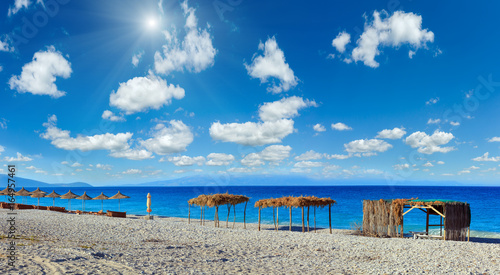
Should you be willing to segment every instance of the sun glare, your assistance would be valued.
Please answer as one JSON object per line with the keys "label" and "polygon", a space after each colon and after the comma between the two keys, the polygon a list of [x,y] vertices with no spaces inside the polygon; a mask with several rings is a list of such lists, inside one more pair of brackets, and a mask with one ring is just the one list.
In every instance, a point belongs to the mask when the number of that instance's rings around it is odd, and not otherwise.
{"label": "sun glare", "polygon": [[151,30],[156,29],[158,25],[158,20],[152,17],[151,17],[146,20],[146,27]]}

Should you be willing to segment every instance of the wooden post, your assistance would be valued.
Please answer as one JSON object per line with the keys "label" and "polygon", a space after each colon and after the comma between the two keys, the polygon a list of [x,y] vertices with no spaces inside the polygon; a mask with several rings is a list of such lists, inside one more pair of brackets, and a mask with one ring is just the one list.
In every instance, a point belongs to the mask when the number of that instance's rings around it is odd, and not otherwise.
{"label": "wooden post", "polygon": [[217,227],[220,227],[220,223],[218,210],[218,206],[216,206],[217,218]]}
{"label": "wooden post", "polygon": [[188,211],[188,224],[190,224],[190,208],[191,204],[189,204]]}
{"label": "wooden post", "polygon": [[442,236],[442,225],[443,221],[442,216],[440,216],[440,236]]}
{"label": "wooden post", "polygon": [[332,234],[331,218],[331,204],[329,204],[329,222],[330,234]]}
{"label": "wooden post", "polygon": [[273,221],[275,229],[276,231],[276,219],[275,212],[275,208],[273,205]]}
{"label": "wooden post", "polygon": [[244,215],[244,229],[246,229],[246,211],[247,203],[249,202],[245,202]]}
{"label": "wooden post", "polygon": [[304,223],[304,207],[303,206],[301,207],[302,211],[302,232],[305,232]]}
{"label": "wooden post", "polygon": [[404,238],[404,214],[401,220],[401,238]]}
{"label": "wooden post", "polygon": [[289,209],[290,207],[290,221],[289,230],[292,231],[292,208],[290,205]]}
{"label": "wooden post", "polygon": [[310,211],[309,213],[310,207],[311,206],[308,206],[307,211],[307,231],[310,232],[309,219],[309,215]]}
{"label": "wooden post", "polygon": [[260,224],[261,220],[261,207],[259,206],[258,221],[258,230],[259,232],[261,228]]}
{"label": "wooden post", "polygon": [[230,212],[231,205],[229,203],[228,206],[228,211],[226,223],[226,228],[228,228],[228,223]]}
{"label": "wooden post", "polygon": [[202,220],[203,216],[203,208],[201,205],[200,210],[200,225],[203,225],[202,221],[203,219]]}
{"label": "wooden post", "polygon": [[426,233],[428,237],[429,235],[429,210],[431,209],[426,209]]}
{"label": "wooden post", "polygon": [[316,206],[314,206],[314,229],[315,233],[317,233],[316,228]]}
{"label": "wooden post", "polygon": [[467,241],[469,242],[470,238],[470,227],[468,227],[468,237]]}
{"label": "wooden post", "polygon": [[277,216],[276,217],[277,221],[277,225],[276,230],[279,231],[279,207],[277,207]]}
{"label": "wooden post", "polygon": [[217,227],[217,206],[214,214],[214,227]]}
{"label": "wooden post", "polygon": [[233,205],[233,214],[234,216],[232,229],[234,229],[236,216],[235,211],[235,205]]}

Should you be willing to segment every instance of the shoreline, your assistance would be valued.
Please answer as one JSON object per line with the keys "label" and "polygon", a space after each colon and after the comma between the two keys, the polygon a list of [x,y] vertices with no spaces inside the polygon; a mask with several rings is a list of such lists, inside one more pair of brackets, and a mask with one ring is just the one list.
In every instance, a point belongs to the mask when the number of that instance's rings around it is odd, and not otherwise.
{"label": "shoreline", "polygon": [[[247,222],[247,229],[242,229],[242,223],[236,223],[235,229],[225,228],[225,220],[220,222],[221,228],[213,228],[213,222],[206,221],[206,226],[199,226],[199,220],[193,219],[189,225],[187,219],[155,216],[153,220],[147,220],[135,215],[124,219],[90,215],[78,215],[36,210],[24,210],[17,213],[17,231],[22,237],[16,247],[18,257],[15,270],[8,267],[5,260],[1,261],[0,273],[16,272],[20,274],[39,274],[45,272],[51,274],[79,273],[88,274],[156,274],[160,273],[183,274],[282,274],[296,273],[317,274],[370,274],[419,273],[498,274],[500,270],[500,244],[480,242],[461,242],[434,240],[414,240],[410,238],[376,238],[352,235],[352,231],[333,229],[333,234],[329,234],[329,228],[307,233],[284,230],[274,231],[272,225],[260,225],[264,229],[257,232],[257,224]],[[0,243],[5,252],[9,239],[3,237]],[[0,210],[0,218],[7,220],[7,210]],[[0,257],[5,258],[4,251]],[[2,228],[2,236],[6,233]]]}

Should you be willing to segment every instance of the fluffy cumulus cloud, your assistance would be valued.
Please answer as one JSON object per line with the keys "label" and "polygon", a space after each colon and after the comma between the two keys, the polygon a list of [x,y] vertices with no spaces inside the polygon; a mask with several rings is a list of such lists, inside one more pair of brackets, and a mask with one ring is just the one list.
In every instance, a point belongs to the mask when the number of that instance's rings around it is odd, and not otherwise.
{"label": "fluffy cumulus cloud", "polygon": [[172,31],[164,31],[167,42],[163,47],[162,53],[156,52],[154,56],[154,65],[157,73],[168,74],[173,71],[181,71],[186,70],[197,73],[213,65],[215,56],[217,52],[212,43],[212,39],[209,33],[209,27],[204,29],[198,28],[198,20],[195,14],[195,9],[189,6],[185,0],[181,5],[186,19],[185,28],[186,34],[184,38],[181,42],[177,39],[177,35],[175,29]]}
{"label": "fluffy cumulus cloud", "polygon": [[295,157],[295,160],[299,161],[303,161],[318,160],[323,158],[323,154],[314,151],[314,150],[310,150],[300,155]]}
{"label": "fluffy cumulus cloud", "polygon": [[268,161],[272,164],[277,164],[290,156],[290,151],[293,149],[289,146],[277,145],[272,145],[267,147],[263,150],[261,152],[249,154],[242,159],[241,163],[246,166],[259,166],[264,164],[264,161]]}
{"label": "fluffy cumulus cloud", "polygon": [[425,167],[433,167],[434,165],[430,162],[428,162],[422,165]]}
{"label": "fluffy cumulus cloud", "polygon": [[391,130],[389,129],[385,129],[379,132],[376,138],[391,139],[399,139],[403,137],[406,133],[407,132],[403,129],[405,128],[397,128],[397,127]]}
{"label": "fluffy cumulus cloud", "polygon": [[[287,62],[286,64],[284,52],[278,47],[275,37],[271,37],[264,44],[260,41],[258,48],[260,51],[264,51],[263,55],[259,55],[255,54],[250,65],[244,64],[247,71],[251,77],[260,79],[261,83],[267,83],[271,77],[273,79],[267,89],[270,92],[275,93],[280,93],[283,91],[287,91],[298,84],[298,79],[294,74],[294,73]],[[279,83],[274,82],[278,79]]]}
{"label": "fluffy cumulus cloud", "polygon": [[72,72],[71,65],[52,45],[45,51],[40,51],[35,53],[32,61],[26,64],[22,68],[21,76],[12,76],[9,81],[10,89],[16,90],[20,93],[31,93],[37,95],[48,95],[54,98],[58,98],[64,96],[66,92],[58,90],[57,86],[55,85],[56,77],[69,78]]}
{"label": "fluffy cumulus cloud", "polygon": [[[409,56],[411,59],[419,48],[426,48],[428,42],[433,43],[435,34],[427,29],[422,29],[422,17],[411,12],[397,11],[390,16],[386,11],[382,10],[381,12],[373,11],[373,18],[370,22],[366,15],[364,30],[360,37],[356,42],[356,46],[344,61],[349,62],[362,62],[367,66],[374,68],[378,67],[379,63],[374,58],[380,54],[380,48],[385,47],[392,47],[397,49],[404,45],[410,45]],[[332,44],[339,52],[343,52],[348,41],[344,31],[337,36],[338,40]]]}
{"label": "fluffy cumulus cloud", "polygon": [[393,166],[394,170],[400,170],[409,169],[410,167],[411,166],[407,163],[403,164],[397,164]]}
{"label": "fluffy cumulus cloud", "polygon": [[169,161],[173,163],[174,165],[179,166],[191,166],[196,164],[200,166],[205,162],[205,158],[202,156],[193,157],[185,156],[176,156],[174,157],[169,157],[168,160]]}
{"label": "fluffy cumulus cloud", "polygon": [[117,91],[110,94],[110,105],[118,108],[126,112],[126,114],[131,114],[152,109],[158,109],[165,105],[169,105],[174,97],[176,99],[182,99],[185,94],[185,90],[177,85],[169,84],[163,79],[150,73],[147,77],[136,77],[127,81],[126,83],[121,83]]}
{"label": "fluffy cumulus cloud", "polygon": [[[15,0],[14,3],[14,5],[9,7],[8,12],[8,16],[11,16],[15,14],[24,8],[27,9],[33,2],[30,0]],[[43,4],[43,0],[38,0],[35,2],[42,4]]]}
{"label": "fluffy cumulus cloud", "polygon": [[393,146],[383,140],[375,139],[360,139],[362,140],[357,140],[349,142],[348,144],[344,144],[346,151],[351,154],[355,154],[360,153],[366,156],[370,156],[376,154],[376,152],[385,152]]}
{"label": "fluffy cumulus cloud", "polygon": [[259,116],[262,121],[274,121],[282,119],[292,118],[298,116],[298,112],[300,109],[312,106],[316,107],[317,105],[315,101],[304,100],[301,97],[293,96],[288,98],[284,98],[278,101],[264,103],[259,109]]}
{"label": "fluffy cumulus cloud", "polygon": [[124,158],[132,160],[142,160],[154,158],[152,155],[152,152],[150,152],[144,149],[134,149],[128,148],[128,149],[116,151],[112,151],[109,155],[116,158]]}
{"label": "fluffy cumulus cloud", "polygon": [[104,170],[111,170],[112,168],[112,166],[108,164],[102,164],[98,163],[96,166],[96,168]]}
{"label": "fluffy cumulus cloud", "polygon": [[103,119],[117,122],[118,121],[125,121],[125,119],[124,117],[115,115],[114,113],[108,110],[105,110],[102,115],[102,117]]}
{"label": "fluffy cumulus cloud", "polygon": [[322,167],[323,165],[323,163],[322,162],[306,161],[302,161],[294,164],[294,167],[297,168],[307,168]]}
{"label": "fluffy cumulus cloud", "polygon": [[[13,47],[10,45],[11,41],[11,39],[6,35],[0,37],[0,52],[10,52],[14,51],[14,47]],[[1,66],[0,68],[0,72],[2,70]]]}
{"label": "fluffy cumulus cloud", "polygon": [[127,170],[122,172],[122,174],[130,175],[135,174],[141,174],[142,172],[142,170],[138,169],[129,169]]}
{"label": "fluffy cumulus cloud", "polygon": [[331,124],[331,128],[334,130],[343,131],[348,130],[352,130],[352,128],[343,123],[339,122],[337,123]]}
{"label": "fluffy cumulus cloud", "polygon": [[313,130],[317,132],[325,132],[326,130],[326,129],[323,125],[319,124],[315,124],[313,127]]}
{"label": "fluffy cumulus cloud", "polygon": [[17,152],[16,157],[6,157],[5,156],[4,161],[9,162],[25,162],[32,161],[33,159],[27,156],[23,156],[21,153]]}
{"label": "fluffy cumulus cloud", "polygon": [[446,144],[454,138],[453,134],[440,131],[436,130],[432,135],[427,135],[426,133],[418,131],[412,134],[406,138],[405,142],[413,148],[418,148],[418,152],[425,154],[432,154],[437,152],[446,153],[455,150],[455,148],[451,146],[449,147],[440,147]]}
{"label": "fluffy cumulus cloud", "polygon": [[474,158],[471,160],[476,161],[489,161],[496,162],[500,161],[500,156],[494,157],[489,157],[489,152],[486,152],[485,154],[479,157]]}
{"label": "fluffy cumulus cloud", "polygon": [[341,160],[350,158],[350,156],[349,155],[335,154],[330,155],[326,154],[325,153],[325,157],[328,159],[336,159]]}
{"label": "fluffy cumulus cloud", "polygon": [[489,139],[488,142],[500,142],[500,137],[493,137]]}
{"label": "fluffy cumulus cloud", "polygon": [[338,52],[343,53],[345,52],[346,46],[349,42],[350,44],[350,38],[351,38],[350,34],[343,31],[344,32],[340,32],[334,40],[333,38],[332,45]]}
{"label": "fluffy cumulus cloud", "polygon": [[156,126],[152,131],[152,138],[142,141],[140,141],[141,145],[147,149],[157,154],[162,155],[173,153],[177,153],[185,151],[187,146],[192,143],[193,139],[193,135],[189,127],[179,120],[172,120],[169,122],[170,126],[169,127],[161,123],[156,125]]}
{"label": "fluffy cumulus cloud", "polygon": [[433,119],[429,118],[429,121],[428,119],[427,124],[437,124],[441,123],[441,119]]}
{"label": "fluffy cumulus cloud", "polygon": [[131,61],[135,68],[136,67],[137,67],[144,53],[143,51],[142,51],[138,53],[134,55],[133,54],[132,60],[133,61]]}
{"label": "fluffy cumulus cloud", "polygon": [[207,157],[207,161],[205,164],[209,166],[226,166],[231,164],[235,159],[235,158],[232,154],[216,153],[210,153]]}
{"label": "fluffy cumulus cloud", "polygon": [[289,98],[285,98],[274,102],[264,103],[259,109],[259,115],[261,122],[232,123],[222,124],[219,122],[212,123],[210,130],[210,134],[213,139],[228,142],[234,142],[242,145],[253,146],[264,145],[274,143],[280,143],[282,139],[290,134],[294,132],[294,122],[291,118],[298,115],[298,110],[310,106],[318,106],[314,101],[305,100],[299,97],[294,96]]}

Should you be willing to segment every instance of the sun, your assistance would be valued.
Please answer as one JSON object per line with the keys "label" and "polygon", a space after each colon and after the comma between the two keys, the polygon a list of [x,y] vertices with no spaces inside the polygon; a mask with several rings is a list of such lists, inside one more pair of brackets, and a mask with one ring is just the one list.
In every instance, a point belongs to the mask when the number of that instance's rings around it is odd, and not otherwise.
{"label": "sun", "polygon": [[157,19],[153,17],[150,17],[146,19],[145,24],[146,28],[150,30],[154,30],[157,29],[159,24],[158,19]]}

